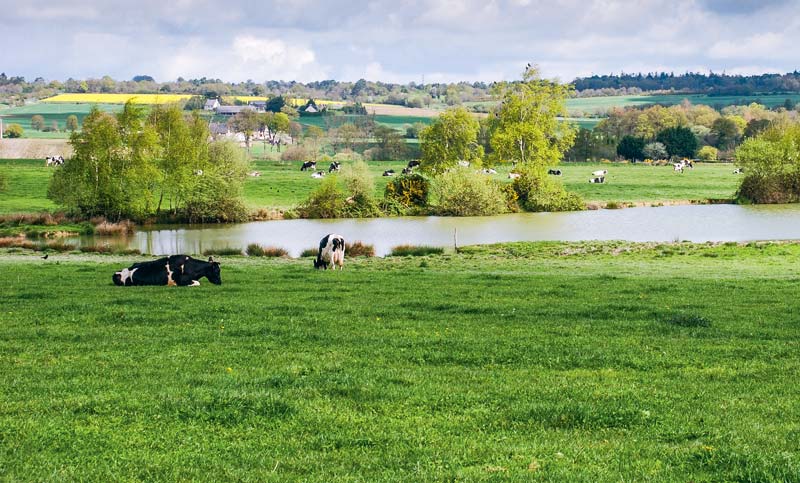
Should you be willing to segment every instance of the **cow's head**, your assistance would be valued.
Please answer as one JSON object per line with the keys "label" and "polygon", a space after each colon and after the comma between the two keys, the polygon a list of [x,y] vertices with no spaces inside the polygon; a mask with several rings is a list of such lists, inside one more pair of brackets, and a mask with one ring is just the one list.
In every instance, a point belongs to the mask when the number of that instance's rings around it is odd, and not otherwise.
{"label": "cow's head", "polygon": [[209,281],[214,284],[221,285],[221,273],[220,266],[219,262],[214,261],[213,257],[209,257],[209,262],[211,265],[206,275]]}
{"label": "cow's head", "polygon": [[112,275],[112,280],[115,285],[120,286],[125,285],[122,281],[122,277],[121,272],[115,272],[113,276]]}

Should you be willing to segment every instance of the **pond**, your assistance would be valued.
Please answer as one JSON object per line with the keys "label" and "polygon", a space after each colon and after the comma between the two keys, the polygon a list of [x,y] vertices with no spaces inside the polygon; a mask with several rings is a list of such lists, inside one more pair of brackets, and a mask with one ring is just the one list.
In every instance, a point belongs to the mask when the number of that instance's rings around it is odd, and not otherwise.
{"label": "pond", "polygon": [[358,240],[375,246],[376,254],[382,256],[390,252],[392,247],[403,244],[443,246],[482,244],[501,242],[549,240],[556,241],[611,240],[675,242],[735,241],[800,239],[800,205],[772,205],[750,206],[728,205],[688,205],[556,213],[526,213],[481,217],[410,217],[366,219],[320,220],[290,220],[255,222],[231,225],[196,225],[156,227],[139,231],[127,238],[82,237],[80,244],[110,244],[134,248],[153,254],[199,253],[212,248],[244,248],[250,243],[286,248],[294,256],[298,256],[302,250],[315,247],[326,233],[342,234],[348,242]]}

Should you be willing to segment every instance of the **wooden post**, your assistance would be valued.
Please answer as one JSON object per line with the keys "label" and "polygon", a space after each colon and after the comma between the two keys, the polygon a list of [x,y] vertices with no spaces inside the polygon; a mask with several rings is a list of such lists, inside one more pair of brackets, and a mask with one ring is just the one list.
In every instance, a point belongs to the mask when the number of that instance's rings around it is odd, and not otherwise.
{"label": "wooden post", "polygon": [[457,234],[457,228],[454,228],[454,248],[456,253],[458,253]]}

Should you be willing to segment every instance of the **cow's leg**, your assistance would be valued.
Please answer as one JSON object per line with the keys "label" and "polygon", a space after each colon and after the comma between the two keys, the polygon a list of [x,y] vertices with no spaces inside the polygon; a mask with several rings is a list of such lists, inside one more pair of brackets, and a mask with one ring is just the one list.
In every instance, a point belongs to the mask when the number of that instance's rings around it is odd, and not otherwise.
{"label": "cow's leg", "polygon": [[200,286],[200,284],[199,280],[193,280],[191,284],[188,286]]}

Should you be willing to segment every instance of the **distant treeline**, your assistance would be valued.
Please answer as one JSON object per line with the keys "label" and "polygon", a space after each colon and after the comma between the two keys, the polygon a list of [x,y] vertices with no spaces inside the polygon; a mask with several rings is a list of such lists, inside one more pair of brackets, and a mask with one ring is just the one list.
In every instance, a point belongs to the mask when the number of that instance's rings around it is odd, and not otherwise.
{"label": "distant treeline", "polygon": [[642,91],[679,91],[687,93],[700,93],[712,95],[751,95],[761,93],[771,93],[800,92],[800,72],[796,71],[785,74],[765,74],[746,76],[711,73],[705,74],[689,72],[677,75],[664,72],[643,74],[597,75],[589,77],[575,79],[573,83],[577,91],[609,89],[638,89]]}

